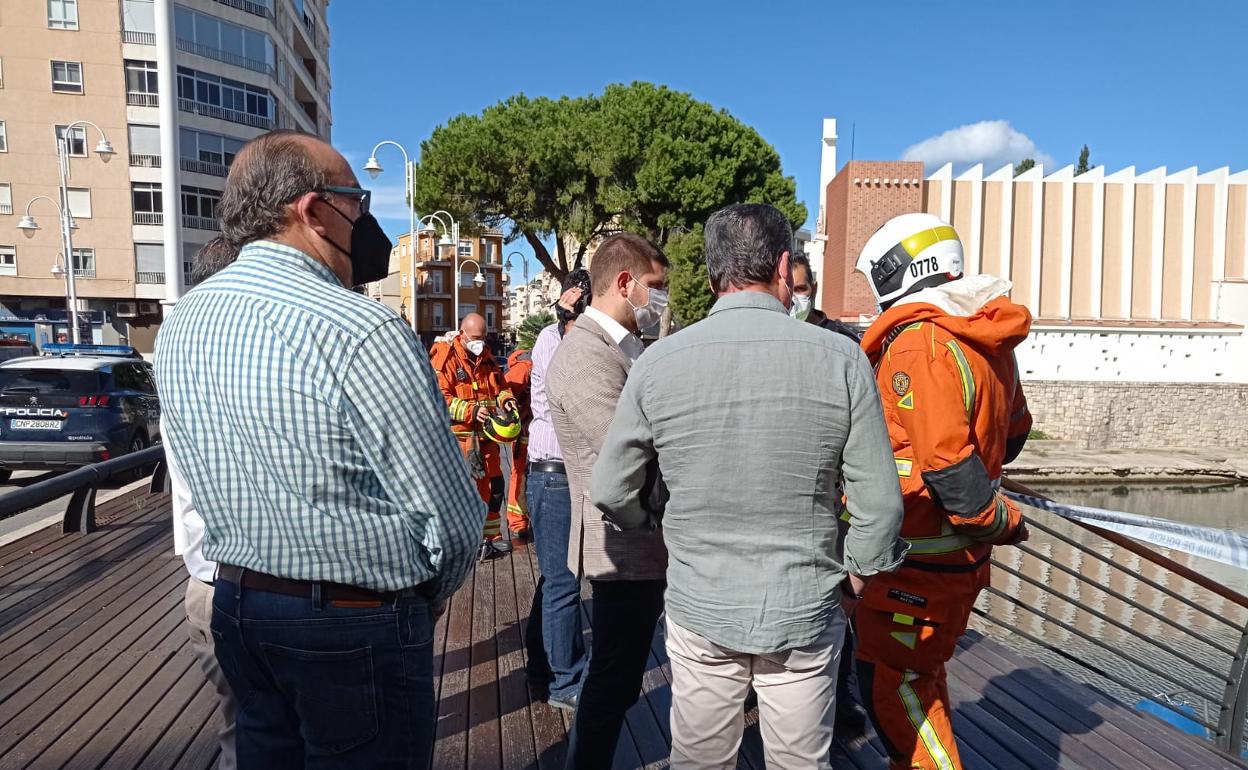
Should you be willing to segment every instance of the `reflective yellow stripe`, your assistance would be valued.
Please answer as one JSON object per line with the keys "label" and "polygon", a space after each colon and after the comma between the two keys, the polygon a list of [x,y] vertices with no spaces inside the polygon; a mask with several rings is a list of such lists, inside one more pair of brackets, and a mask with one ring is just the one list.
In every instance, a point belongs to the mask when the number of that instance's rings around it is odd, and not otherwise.
{"label": "reflective yellow stripe", "polygon": [[926,718],[926,714],[916,693],[909,683],[918,677],[913,671],[906,671],[903,675],[903,681],[898,690],[899,695],[906,709],[907,715],[926,749],[940,770],[956,770],[956,766],[952,758],[941,742],[939,737]]}
{"label": "reflective yellow stripe", "polygon": [[913,258],[926,249],[940,241],[949,240],[959,241],[956,231],[951,226],[943,225],[937,227],[924,230],[901,241],[902,248]]}
{"label": "reflective yellow stripe", "polygon": [[972,545],[976,542],[972,537],[957,533],[948,522],[942,522],[941,534],[935,537],[921,538],[907,538],[907,542],[910,544],[909,555],[934,555],[954,552],[962,550]]}
{"label": "reflective yellow stripe", "polygon": [[914,617],[900,613],[894,613],[893,617],[893,621],[898,624],[910,626],[914,625],[915,619]]}
{"label": "reflective yellow stripe", "polygon": [[945,345],[953,352],[962,384],[964,406],[968,416],[972,415],[975,399],[975,382],[968,361],[956,341],[951,340]]}
{"label": "reflective yellow stripe", "polygon": [[899,458],[895,458],[896,467],[899,477],[910,477],[912,472],[913,461],[908,459]]}

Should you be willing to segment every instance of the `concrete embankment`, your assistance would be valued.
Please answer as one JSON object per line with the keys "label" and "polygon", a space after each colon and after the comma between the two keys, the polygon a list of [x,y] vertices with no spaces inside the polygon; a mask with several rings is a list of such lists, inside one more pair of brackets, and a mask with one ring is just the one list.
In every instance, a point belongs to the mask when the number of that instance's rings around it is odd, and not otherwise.
{"label": "concrete embankment", "polygon": [[1041,479],[1067,481],[1120,479],[1140,482],[1177,480],[1208,481],[1223,480],[1248,482],[1248,450],[1241,449],[1175,448],[1140,449],[1080,449],[1078,442],[1032,440],[1016,461],[1005,468],[1006,475],[1022,482]]}

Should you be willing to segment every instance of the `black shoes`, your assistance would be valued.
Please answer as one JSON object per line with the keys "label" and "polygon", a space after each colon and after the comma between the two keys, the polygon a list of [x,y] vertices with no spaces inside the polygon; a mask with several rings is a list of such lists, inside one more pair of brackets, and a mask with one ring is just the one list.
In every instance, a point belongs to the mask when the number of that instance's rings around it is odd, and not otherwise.
{"label": "black shoes", "polygon": [[508,554],[513,550],[510,541],[499,538],[491,540],[484,540],[479,547],[478,556],[478,561],[483,562],[501,556]]}
{"label": "black shoes", "polygon": [[546,703],[555,708],[571,712],[575,712],[579,704],[579,694],[575,694],[564,698],[548,697]]}

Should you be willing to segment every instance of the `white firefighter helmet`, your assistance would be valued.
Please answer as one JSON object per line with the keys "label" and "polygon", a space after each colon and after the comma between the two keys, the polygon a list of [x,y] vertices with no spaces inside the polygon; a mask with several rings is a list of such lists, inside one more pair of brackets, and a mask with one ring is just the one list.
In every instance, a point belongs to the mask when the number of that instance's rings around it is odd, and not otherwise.
{"label": "white firefighter helmet", "polygon": [[886,308],[902,297],[924,288],[939,285],[961,277],[963,272],[964,256],[962,245],[954,228],[931,213],[909,213],[892,218],[877,230],[866,243],[856,264],[856,269],[864,274],[881,307]]}

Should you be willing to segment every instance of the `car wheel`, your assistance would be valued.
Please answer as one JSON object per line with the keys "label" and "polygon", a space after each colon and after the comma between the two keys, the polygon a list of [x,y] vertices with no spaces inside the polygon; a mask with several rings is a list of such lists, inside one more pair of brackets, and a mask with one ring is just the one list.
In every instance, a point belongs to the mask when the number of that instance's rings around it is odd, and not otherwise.
{"label": "car wheel", "polygon": [[11,478],[13,471],[10,469],[4,468],[0,468],[0,483],[7,483]]}
{"label": "car wheel", "polygon": [[[144,433],[136,432],[132,437],[127,450],[127,454],[132,454],[144,450],[150,445]],[[131,483],[140,480],[150,473],[152,469],[151,466],[142,466],[129,472],[123,476],[123,483]]]}

